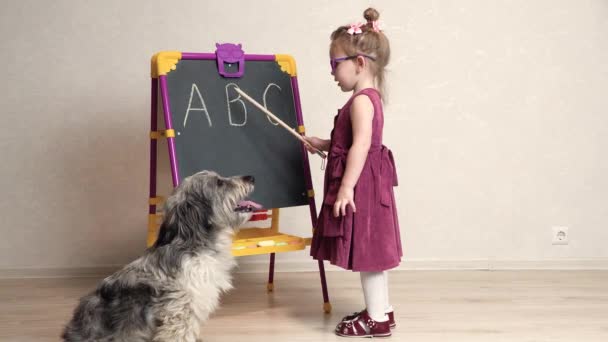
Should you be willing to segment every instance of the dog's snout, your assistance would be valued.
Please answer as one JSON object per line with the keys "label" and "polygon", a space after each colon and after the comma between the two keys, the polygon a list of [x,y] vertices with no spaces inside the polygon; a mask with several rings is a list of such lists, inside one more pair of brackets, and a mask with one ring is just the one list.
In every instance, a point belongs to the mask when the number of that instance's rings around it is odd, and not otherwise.
{"label": "dog's snout", "polygon": [[251,176],[247,175],[249,176],[244,176],[242,177],[243,181],[248,182],[254,184],[255,182],[255,178],[252,176]]}

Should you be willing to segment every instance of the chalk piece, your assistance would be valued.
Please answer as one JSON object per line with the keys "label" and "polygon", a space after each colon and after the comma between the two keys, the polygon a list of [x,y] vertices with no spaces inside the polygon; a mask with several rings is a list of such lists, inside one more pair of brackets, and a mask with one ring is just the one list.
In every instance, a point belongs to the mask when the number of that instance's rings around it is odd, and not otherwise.
{"label": "chalk piece", "polygon": [[237,246],[232,248],[234,250],[241,250],[247,248],[244,246]]}
{"label": "chalk piece", "polygon": [[255,245],[248,245],[247,248],[256,248],[259,246]]}
{"label": "chalk piece", "polygon": [[298,240],[292,240],[288,242],[288,244],[293,245],[300,244],[300,241]]}
{"label": "chalk piece", "polygon": [[267,247],[276,245],[274,240],[265,240],[263,241],[259,241],[257,245],[261,247]]}
{"label": "chalk piece", "polygon": [[279,242],[275,245],[278,246],[285,246],[289,244],[286,242]]}

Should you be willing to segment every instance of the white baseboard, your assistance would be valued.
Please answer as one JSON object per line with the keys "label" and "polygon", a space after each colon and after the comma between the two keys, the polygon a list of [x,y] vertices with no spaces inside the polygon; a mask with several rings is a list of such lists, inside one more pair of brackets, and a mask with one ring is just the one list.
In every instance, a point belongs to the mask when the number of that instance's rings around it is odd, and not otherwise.
{"label": "white baseboard", "polygon": [[[505,270],[608,270],[608,258],[594,258],[592,259],[563,259],[541,260],[489,260],[485,259],[475,260],[446,260],[416,259],[404,260],[395,270]],[[275,272],[309,272],[318,270],[318,263],[315,261],[286,260],[275,262]],[[240,261],[237,272],[244,273],[268,272],[268,261],[256,261]],[[325,271],[338,271],[342,269],[325,262]]]}
{"label": "white baseboard", "polygon": [[88,277],[105,277],[119,270],[123,265],[111,265],[107,266],[76,267],[66,268],[28,268],[0,269],[0,279],[31,278],[55,278]]}
{"label": "white baseboard", "polygon": [[[428,270],[516,270],[608,270],[608,258],[594,258],[592,259],[563,259],[541,260],[489,260],[485,259],[475,260],[449,260],[415,259],[405,260],[395,270],[399,271]],[[61,268],[28,268],[0,269],[0,279],[23,278],[53,278],[76,277],[104,277],[111,274],[124,265],[106,265],[108,266]],[[318,261],[310,260],[276,260],[275,265],[275,272],[314,272],[318,270]],[[268,260],[251,260],[237,259],[239,262],[238,273],[268,273],[269,265]],[[324,262],[326,272],[342,271],[342,269]]]}

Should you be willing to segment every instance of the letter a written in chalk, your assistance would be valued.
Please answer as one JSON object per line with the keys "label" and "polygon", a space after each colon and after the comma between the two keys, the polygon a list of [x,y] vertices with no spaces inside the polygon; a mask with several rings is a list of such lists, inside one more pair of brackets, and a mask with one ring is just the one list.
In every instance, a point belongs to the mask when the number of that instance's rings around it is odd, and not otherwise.
{"label": "letter a written in chalk", "polygon": [[[209,127],[212,127],[212,124],[209,113],[206,106],[205,102],[196,84],[192,84],[188,107],[185,116],[183,124],[184,127],[186,127],[187,122],[190,111],[203,111],[206,117],[209,124]],[[193,97],[195,90],[201,103],[202,107],[198,108],[194,108],[192,107]]]}

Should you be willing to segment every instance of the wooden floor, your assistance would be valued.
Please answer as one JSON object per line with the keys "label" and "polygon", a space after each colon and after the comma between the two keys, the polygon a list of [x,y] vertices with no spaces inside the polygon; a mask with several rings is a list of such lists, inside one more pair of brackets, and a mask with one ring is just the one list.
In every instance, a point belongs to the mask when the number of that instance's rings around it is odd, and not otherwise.
{"label": "wooden floor", "polygon": [[[390,273],[391,300],[396,309],[397,326],[390,340],[407,342],[502,341],[514,342],[545,341],[608,342],[608,271],[401,271]],[[346,341],[331,332],[337,322],[344,314],[364,308],[358,274],[345,271],[327,273],[333,310],[331,314],[323,314],[319,278],[317,273],[278,273],[275,278],[275,291],[267,295],[264,274],[236,274],[236,289],[224,296],[222,306],[203,329],[203,340],[207,342],[270,341],[292,342],[301,341]],[[56,341],[78,298],[94,287],[98,279],[90,278],[72,278],[68,279],[22,279],[0,280],[0,341]]]}

